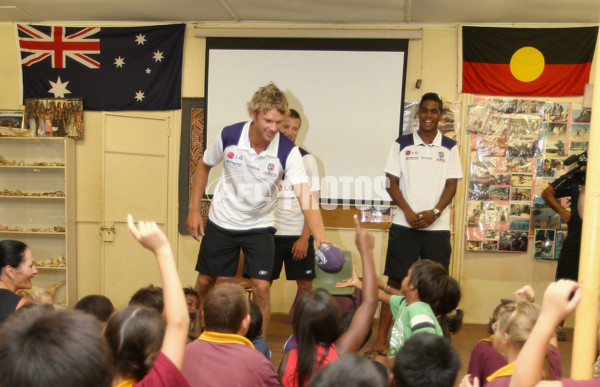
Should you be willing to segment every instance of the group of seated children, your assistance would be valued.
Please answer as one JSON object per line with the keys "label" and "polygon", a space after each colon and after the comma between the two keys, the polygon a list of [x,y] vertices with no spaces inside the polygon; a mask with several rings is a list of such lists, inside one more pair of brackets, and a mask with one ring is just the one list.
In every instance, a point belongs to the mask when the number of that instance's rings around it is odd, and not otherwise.
{"label": "group of seated children", "polygon": [[[137,226],[128,215],[128,227],[136,240],[156,256],[163,287],[150,286],[135,293],[128,307],[116,311],[108,298],[98,295],[85,296],[73,309],[55,309],[48,305],[29,303],[10,315],[0,330],[0,386],[50,386],[55,385],[92,386],[306,386],[315,387],[338,386],[454,386],[461,362],[447,335],[460,329],[463,313],[457,308],[461,295],[459,285],[440,264],[423,258],[412,265],[399,290],[385,286],[376,276],[373,255],[374,238],[361,227],[357,216],[355,241],[362,261],[362,281],[353,270],[353,277],[336,284],[340,287],[354,286],[362,291],[362,302],[355,311],[341,319],[332,296],[322,288],[303,294],[295,308],[292,321],[293,333],[276,372],[271,361],[271,351],[261,334],[262,316],[258,307],[249,300],[246,291],[238,284],[222,283],[209,291],[200,314],[197,294],[191,289],[182,288],[168,240],[155,223],[139,221]],[[552,332],[555,326],[574,310],[581,297],[581,288],[573,281],[559,281],[548,286],[540,312],[533,302],[533,292],[529,286],[517,291],[517,301],[503,301],[496,310],[490,328],[493,336],[478,343],[472,354],[468,374],[460,382],[460,386],[528,386],[549,383],[571,386],[600,385],[600,378],[581,382],[561,378],[560,358]],[[389,303],[395,320],[389,343],[388,356],[371,359],[356,354],[370,337],[373,317],[379,301]]]}

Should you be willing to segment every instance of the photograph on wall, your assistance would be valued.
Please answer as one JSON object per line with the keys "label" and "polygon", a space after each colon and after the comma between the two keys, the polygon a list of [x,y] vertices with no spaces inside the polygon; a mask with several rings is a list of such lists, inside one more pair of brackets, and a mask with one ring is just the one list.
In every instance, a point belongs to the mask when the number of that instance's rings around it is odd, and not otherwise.
{"label": "photograph on wall", "polygon": [[580,142],[582,141],[587,142],[589,141],[590,129],[590,124],[582,124],[578,123],[578,124],[573,123],[572,125],[571,123],[570,140],[573,141]]}
{"label": "photograph on wall", "polygon": [[541,117],[522,114],[511,116],[510,123],[510,135],[523,136],[531,136],[538,137],[541,124]]}
{"label": "photograph on wall", "polygon": [[499,251],[516,252],[526,252],[528,243],[528,232],[524,231],[500,231],[498,247]]}
{"label": "photograph on wall", "polygon": [[507,99],[491,98],[489,101],[489,109],[490,113],[513,113],[517,112],[518,106],[518,99]]}
{"label": "photograph on wall", "polygon": [[35,137],[68,137],[78,139],[83,139],[84,135],[83,108],[83,100],[80,98],[48,98],[36,99],[30,98],[25,100],[24,122],[23,128],[32,131]]}
{"label": "photograph on wall", "polygon": [[467,118],[466,129],[467,133],[476,133],[481,134],[487,131],[488,120],[487,122],[489,108],[487,104],[472,104],[467,107]]}
{"label": "photograph on wall", "polygon": [[410,134],[418,130],[419,126],[418,114],[419,106],[419,101],[405,101],[403,110],[402,135]]}
{"label": "photograph on wall", "polygon": [[20,110],[0,110],[0,136],[15,137],[29,137],[33,136],[33,131],[23,128],[23,117],[24,113]]}
{"label": "photograph on wall", "polygon": [[572,109],[572,113],[571,115],[573,124],[574,123],[590,123],[591,121],[591,109],[584,109],[581,104],[573,104]]}
{"label": "photograph on wall", "polygon": [[534,198],[532,216],[532,227],[536,228],[555,229],[560,228],[560,215],[547,205],[543,198],[539,197]]}
{"label": "photograph on wall", "polygon": [[565,122],[568,120],[568,116],[569,104],[567,103],[559,103],[553,102],[551,103],[546,103],[544,110],[544,120],[547,122]]}
{"label": "photograph on wall", "polygon": [[544,111],[545,102],[543,101],[528,100],[520,99],[518,102],[517,110],[516,113],[523,114],[533,115],[537,115],[542,116]]}
{"label": "photograph on wall", "polygon": [[550,229],[535,229],[534,238],[534,258],[549,259],[554,259],[555,241],[555,236],[556,230]]}
{"label": "photograph on wall", "polygon": [[567,234],[567,230],[556,230],[555,247],[554,255],[554,259],[557,260],[559,259],[561,250],[562,250],[563,244]]}

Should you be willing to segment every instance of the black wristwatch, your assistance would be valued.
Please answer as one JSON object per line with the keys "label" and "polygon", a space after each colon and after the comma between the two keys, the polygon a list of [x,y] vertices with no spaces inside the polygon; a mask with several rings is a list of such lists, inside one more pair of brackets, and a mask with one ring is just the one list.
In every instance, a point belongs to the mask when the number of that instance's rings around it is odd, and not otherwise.
{"label": "black wristwatch", "polygon": [[438,219],[439,218],[441,214],[440,210],[438,210],[438,209],[434,207],[432,211],[433,211],[436,219]]}

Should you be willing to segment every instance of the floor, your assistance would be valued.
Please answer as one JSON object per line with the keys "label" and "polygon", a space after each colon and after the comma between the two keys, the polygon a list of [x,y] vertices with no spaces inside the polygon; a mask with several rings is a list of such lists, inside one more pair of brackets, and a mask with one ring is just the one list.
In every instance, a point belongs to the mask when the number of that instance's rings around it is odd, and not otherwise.
{"label": "floor", "polygon": [[[462,328],[456,335],[452,335],[452,342],[459,354],[462,366],[459,372],[456,385],[458,385],[458,381],[466,374],[470,354],[472,349],[478,341],[488,336],[487,325],[464,324]],[[283,347],[286,341],[292,332],[292,328],[288,314],[273,314],[271,318],[268,341],[272,354],[272,362],[276,370],[279,366],[283,353]],[[570,373],[571,356],[573,335],[573,329],[566,329],[567,342],[559,342],[559,350],[561,355],[562,371],[563,377],[569,377]],[[362,354],[375,340],[377,334],[378,320],[375,320],[373,324],[373,333],[369,341],[361,351]]]}

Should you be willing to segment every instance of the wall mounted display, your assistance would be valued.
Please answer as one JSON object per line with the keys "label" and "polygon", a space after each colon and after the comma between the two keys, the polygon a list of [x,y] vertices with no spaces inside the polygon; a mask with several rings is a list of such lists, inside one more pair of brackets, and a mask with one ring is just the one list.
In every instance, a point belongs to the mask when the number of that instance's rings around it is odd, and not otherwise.
{"label": "wall mounted display", "polygon": [[[519,252],[527,251],[530,234],[534,237],[534,258],[557,259],[566,233],[566,225],[561,222],[560,216],[549,207],[541,197],[543,190],[553,181],[568,171],[565,159],[586,151],[589,139],[591,111],[578,104],[550,102],[520,99],[476,98],[473,104],[467,107],[466,131],[470,134],[471,149],[467,200],[466,249],[474,251]],[[567,198],[559,199],[564,207],[568,207]]]}
{"label": "wall mounted display", "polygon": [[83,100],[80,98],[30,98],[25,100],[25,106],[23,124],[23,129],[31,131],[34,137],[68,137],[76,139],[83,139],[84,135],[83,110]]}

